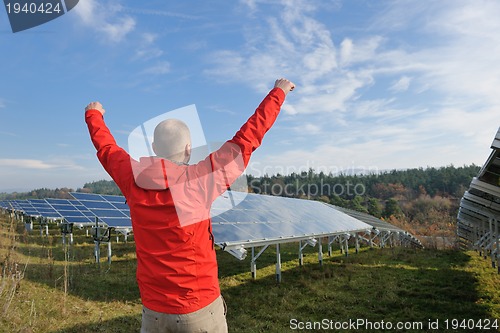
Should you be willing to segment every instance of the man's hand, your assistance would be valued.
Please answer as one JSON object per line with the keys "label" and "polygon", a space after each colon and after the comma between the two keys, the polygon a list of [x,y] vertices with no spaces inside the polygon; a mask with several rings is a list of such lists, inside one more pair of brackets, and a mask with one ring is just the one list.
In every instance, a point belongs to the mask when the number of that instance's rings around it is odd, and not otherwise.
{"label": "man's hand", "polygon": [[85,111],[91,110],[95,110],[99,111],[103,116],[105,112],[105,111],[101,103],[99,102],[91,102],[85,107]]}
{"label": "man's hand", "polygon": [[295,88],[295,84],[287,79],[281,78],[277,80],[276,79],[275,86],[274,85],[275,89],[277,87],[282,89],[286,95]]}

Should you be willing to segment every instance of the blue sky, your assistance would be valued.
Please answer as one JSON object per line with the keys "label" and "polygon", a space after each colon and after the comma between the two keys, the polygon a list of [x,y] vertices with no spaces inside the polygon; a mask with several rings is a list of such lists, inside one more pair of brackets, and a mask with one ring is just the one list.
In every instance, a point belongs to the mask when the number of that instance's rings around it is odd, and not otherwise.
{"label": "blue sky", "polygon": [[4,9],[0,11],[0,191],[24,190],[42,187],[81,187],[85,182],[109,178],[98,163],[83,120],[83,109],[88,102],[99,99],[107,111],[106,120],[120,145],[126,147],[128,135],[143,122],[171,110],[195,103],[207,141],[224,141],[230,138],[251,114],[278,77],[287,77],[298,86],[289,96],[275,125],[265,138],[263,146],[256,152],[247,171],[255,175],[304,171],[311,167],[321,171],[380,170],[449,165],[482,164],[489,154],[489,147],[500,124],[500,1],[327,1],[303,0],[179,1],[81,0],[76,8],[64,16],[36,28],[12,34]]}

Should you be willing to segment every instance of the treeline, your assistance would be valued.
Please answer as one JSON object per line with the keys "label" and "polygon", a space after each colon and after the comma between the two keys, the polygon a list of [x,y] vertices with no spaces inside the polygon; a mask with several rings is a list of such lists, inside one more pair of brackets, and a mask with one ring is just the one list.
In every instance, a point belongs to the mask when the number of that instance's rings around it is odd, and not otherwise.
{"label": "treeline", "polygon": [[248,176],[248,184],[249,192],[317,200],[363,212],[388,221],[416,235],[454,237],[456,221],[460,199],[469,185],[473,177],[478,174],[480,167],[476,165],[459,167],[451,166],[437,168],[422,168],[390,171],[363,175],[349,175],[345,174],[337,175],[317,173],[312,169],[299,173],[293,173],[289,175],[279,175],[256,177]]}
{"label": "treeline", "polygon": [[[454,235],[459,202],[474,176],[478,174],[480,167],[476,165],[457,167],[453,165],[439,168],[420,168],[359,175],[317,173],[312,169],[299,173],[258,177],[247,175],[248,191],[254,193],[317,200],[367,213],[386,220],[417,235],[450,236]],[[69,194],[73,189],[65,188],[52,190],[43,188],[23,193],[0,194],[0,200],[11,199],[50,198],[71,198]],[[100,180],[88,183],[76,190],[80,192],[121,195],[120,190],[113,181]]]}
{"label": "treeline", "polygon": [[[0,200],[13,200],[36,199],[52,198],[63,199],[73,199],[69,192],[75,192],[75,190],[71,188],[57,188],[55,189],[41,188],[26,192],[0,193]],[[87,183],[82,188],[78,188],[76,192],[105,194],[112,195],[121,195],[121,192],[115,182],[103,180]]]}
{"label": "treeline", "polygon": [[101,181],[96,181],[88,183],[87,183],[80,189],[78,189],[79,192],[90,193],[96,193],[110,195],[122,195],[122,194],[120,190],[114,181],[99,180]]}
{"label": "treeline", "polygon": [[364,175],[348,175],[342,174],[338,175],[326,174],[322,172],[317,173],[312,169],[299,173],[293,173],[289,175],[281,175],[265,176],[257,178],[248,175],[249,190],[255,193],[316,199],[326,196],[332,199],[336,196],[349,201],[357,196],[363,196],[386,200],[393,198],[404,198],[410,201],[423,193],[432,196],[461,197],[473,177],[478,174],[481,167],[474,165],[459,167],[450,166],[438,168],[423,168],[403,170],[395,170]]}
{"label": "treeline", "polygon": [[41,188],[30,191],[26,192],[1,193],[0,194],[0,200],[13,200],[36,199],[53,198],[62,199],[69,199],[73,198],[69,194],[69,192],[74,192],[74,189],[68,188],[57,188],[55,189]]}

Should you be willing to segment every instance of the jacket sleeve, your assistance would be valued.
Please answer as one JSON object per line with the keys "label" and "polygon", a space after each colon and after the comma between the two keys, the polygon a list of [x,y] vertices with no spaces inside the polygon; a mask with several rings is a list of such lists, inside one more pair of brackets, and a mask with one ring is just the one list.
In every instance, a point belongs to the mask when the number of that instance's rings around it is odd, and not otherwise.
{"label": "jacket sleeve", "polygon": [[97,151],[97,156],[100,162],[109,175],[110,175],[125,196],[128,194],[133,175],[130,156],[125,150],[118,146],[114,138],[105,123],[102,114],[96,110],[88,110],[85,114],[85,118],[91,139]]}
{"label": "jacket sleeve", "polygon": [[[244,171],[248,164],[252,153],[260,146],[264,136],[274,123],[280,111],[281,106],[285,99],[285,94],[281,88],[275,88],[267,95],[253,114],[235,135],[232,139],[223,144],[221,148],[211,154],[203,161],[194,166],[190,166],[188,178],[191,183],[188,187],[197,191],[202,189],[205,197],[203,201],[209,204],[230,187]],[[200,195],[193,193],[193,196]]]}
{"label": "jacket sleeve", "polygon": [[241,152],[245,168],[248,165],[251,154],[260,146],[264,136],[274,123],[280,111],[281,106],[285,99],[285,94],[281,88],[273,88],[260,104],[254,113],[229,142],[237,144],[241,150]]}

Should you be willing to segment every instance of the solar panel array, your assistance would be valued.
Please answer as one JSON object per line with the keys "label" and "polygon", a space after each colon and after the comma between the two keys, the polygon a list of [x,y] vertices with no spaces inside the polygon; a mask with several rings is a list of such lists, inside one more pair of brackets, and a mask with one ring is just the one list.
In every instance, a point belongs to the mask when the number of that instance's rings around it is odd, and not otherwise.
{"label": "solar panel array", "polygon": [[[388,230],[394,232],[405,232],[388,223],[369,215],[316,201],[238,192],[226,192],[215,201],[212,207],[212,213],[213,231],[217,244],[222,247],[243,245],[247,247],[278,242],[293,241],[338,234],[348,232],[366,231],[375,228],[379,230]],[[0,202],[0,207],[7,209],[12,208],[34,217],[43,217],[53,219],[62,219],[67,223],[83,227],[95,225],[96,217],[100,224],[113,228],[131,228],[130,210],[123,196],[117,196],[73,192],[74,200],[62,199],[43,199],[4,201]],[[241,202],[233,208],[232,202]]]}
{"label": "solar panel array", "polygon": [[406,242],[416,247],[423,247],[420,241],[415,237],[402,229],[395,226],[385,221],[368,214],[361,212],[342,207],[332,206],[336,209],[345,213],[352,217],[371,225],[373,229],[378,236],[381,232],[382,233],[381,237],[387,237],[393,234],[397,234],[402,242]]}
{"label": "solar panel array", "polygon": [[130,228],[132,227],[129,208],[125,201],[125,197],[120,196],[93,194],[79,193],[75,192],[70,194],[76,199],[76,201],[84,207],[80,209],[86,211],[95,218],[96,216],[99,221],[105,224],[109,227],[116,228]]}
{"label": "solar panel array", "polygon": [[477,177],[473,178],[468,189],[464,194],[461,200],[458,214],[457,233],[463,246],[469,248],[474,248],[484,253],[490,253],[492,260],[492,265],[500,265],[500,256],[496,255],[500,252],[499,233],[500,209],[500,127],[491,145],[492,151],[486,162],[480,171]]}
{"label": "solar panel array", "polygon": [[[222,195],[213,203],[211,212],[214,238],[217,245],[240,259],[246,257],[246,249],[288,242],[306,241],[305,244],[315,245],[317,238],[329,237],[329,246],[335,237],[347,241],[352,235],[356,235],[356,245],[359,237],[371,243],[376,237],[380,235],[380,246],[384,246],[386,239],[397,234],[402,244],[405,236],[411,246],[422,246],[415,238],[402,230],[369,215],[334,206],[318,201],[228,191]],[[101,242],[109,242],[111,228],[125,235],[132,231],[132,226],[129,208],[123,196],[117,196],[72,192],[73,200],[63,199],[21,200],[0,202],[0,208],[13,209],[31,217],[42,217],[63,222],[62,226],[67,225],[71,228],[62,228],[64,234],[72,232],[72,226],[85,227],[97,227],[108,232],[92,232],[97,245]],[[259,256],[252,258],[252,263]],[[234,202],[238,203],[235,207]]]}
{"label": "solar panel array", "polygon": [[62,199],[41,199],[0,201],[0,207],[10,210],[20,212],[29,217],[41,217],[56,220],[62,220],[66,223],[73,224],[81,228],[95,225],[97,221],[101,225],[112,228],[131,228],[131,224],[129,208],[123,196],[104,195],[79,193],[69,193],[73,196],[74,200]]}
{"label": "solar panel array", "polygon": [[[248,247],[314,238],[323,237],[349,232],[365,231],[371,229],[370,225],[341,212],[319,201],[306,200],[274,196],[237,192],[226,192],[216,200],[212,206],[212,222],[214,237],[218,245],[224,248],[241,246]],[[236,207],[232,206],[232,201],[240,202]]]}

